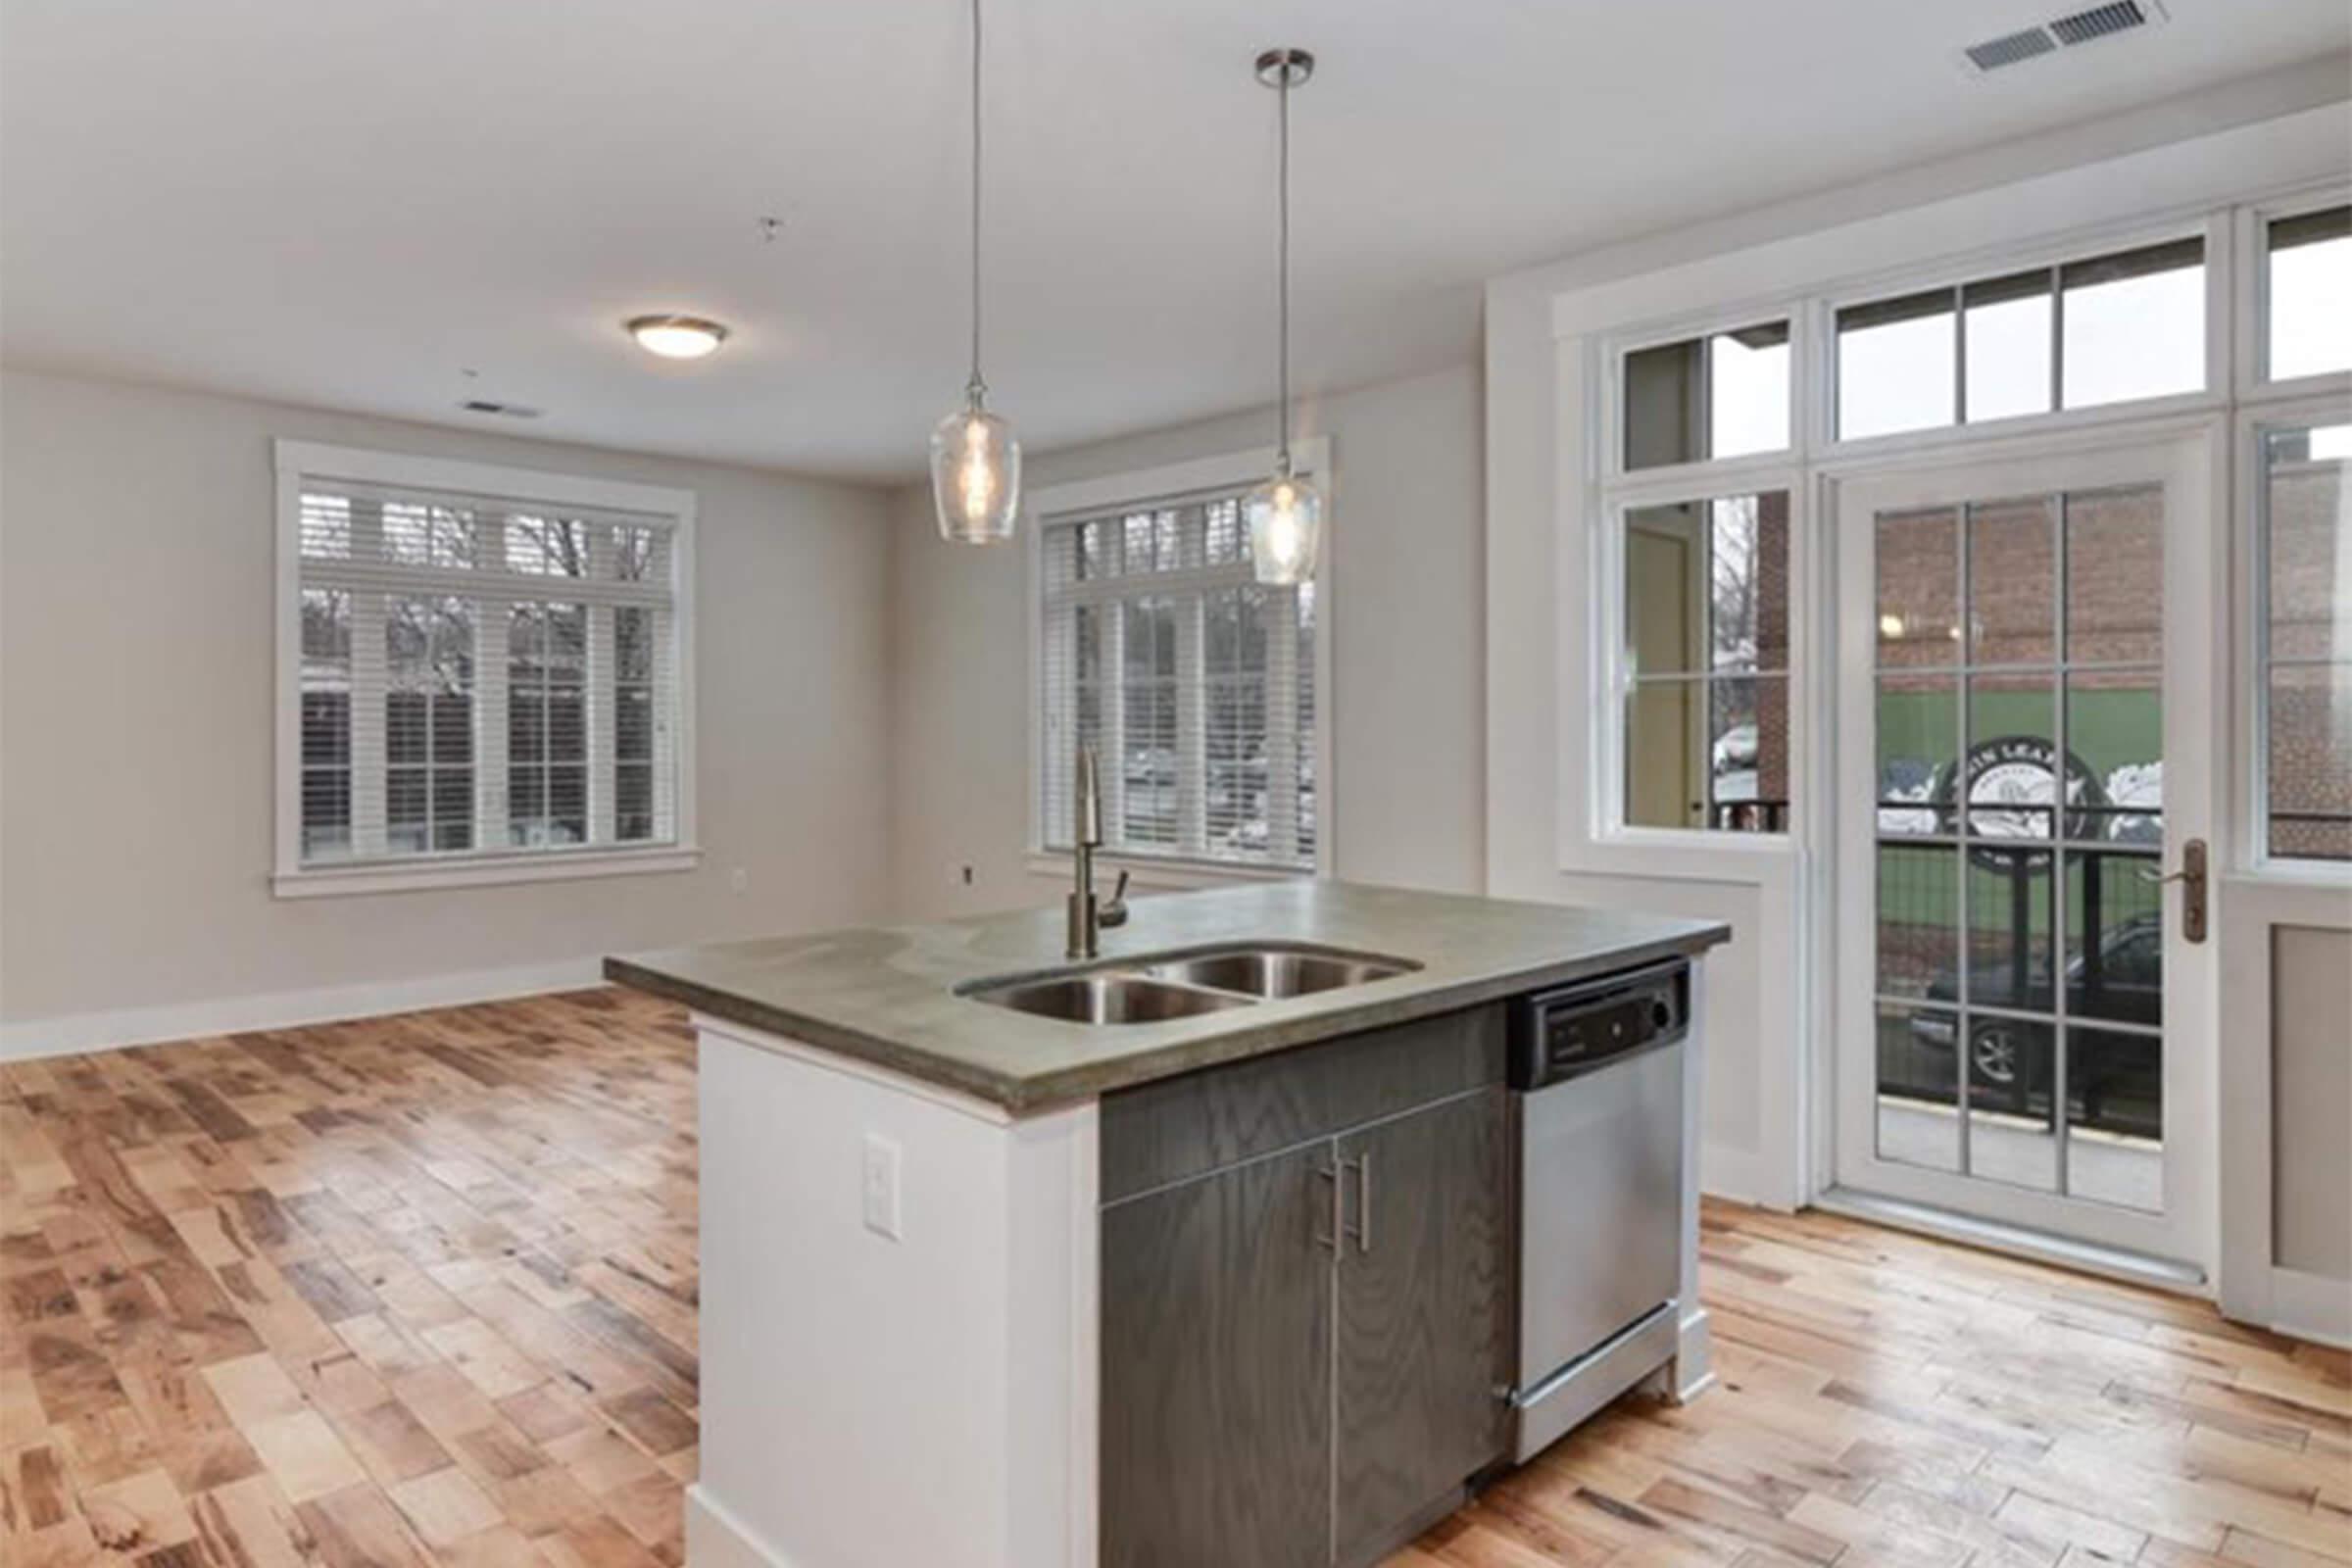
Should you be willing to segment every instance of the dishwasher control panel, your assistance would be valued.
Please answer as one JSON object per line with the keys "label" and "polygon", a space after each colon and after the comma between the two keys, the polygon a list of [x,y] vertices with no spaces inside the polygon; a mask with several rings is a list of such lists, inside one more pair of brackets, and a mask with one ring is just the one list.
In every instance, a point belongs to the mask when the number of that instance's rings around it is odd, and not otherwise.
{"label": "dishwasher control panel", "polygon": [[1509,1083],[1522,1092],[1578,1076],[1623,1056],[1681,1038],[1688,1023],[1690,967],[1686,960],[1677,959],[1625,973],[1583,982],[1513,1000],[1510,1008]]}

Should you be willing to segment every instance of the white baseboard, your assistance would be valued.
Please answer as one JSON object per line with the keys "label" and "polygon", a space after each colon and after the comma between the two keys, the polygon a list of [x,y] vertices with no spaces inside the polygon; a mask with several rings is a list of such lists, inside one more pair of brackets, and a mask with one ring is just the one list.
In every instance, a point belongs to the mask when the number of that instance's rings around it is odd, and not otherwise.
{"label": "white baseboard", "polygon": [[792,1568],[790,1561],[760,1539],[710,1494],[699,1482],[687,1488],[684,1519],[687,1568]]}
{"label": "white baseboard", "polygon": [[2291,1269],[2274,1267],[2271,1280],[2270,1327],[2278,1333],[2341,1348],[2352,1348],[2352,1282]]}
{"label": "white baseboard", "polygon": [[1785,1208],[1785,1204],[1775,1203],[1768,1195],[1760,1178],[1760,1159],[1753,1152],[1732,1149],[1719,1143],[1708,1142],[1699,1151],[1699,1181],[1701,1190],[1705,1195],[1748,1205]]}
{"label": "white baseboard", "polygon": [[251,995],[0,1023],[0,1060],[19,1060],[106,1050],[240,1031],[294,1027],[590,987],[603,983],[600,959],[588,957],[547,963],[302,991]]}

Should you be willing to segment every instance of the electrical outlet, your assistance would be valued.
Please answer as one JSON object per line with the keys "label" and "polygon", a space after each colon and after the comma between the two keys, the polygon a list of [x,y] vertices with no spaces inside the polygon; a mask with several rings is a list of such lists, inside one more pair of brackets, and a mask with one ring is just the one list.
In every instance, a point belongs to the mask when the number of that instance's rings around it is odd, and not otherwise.
{"label": "electrical outlet", "polygon": [[894,1242],[901,1239],[901,1149],[896,1143],[871,1132],[864,1137],[862,1175],[863,1223],[867,1229]]}

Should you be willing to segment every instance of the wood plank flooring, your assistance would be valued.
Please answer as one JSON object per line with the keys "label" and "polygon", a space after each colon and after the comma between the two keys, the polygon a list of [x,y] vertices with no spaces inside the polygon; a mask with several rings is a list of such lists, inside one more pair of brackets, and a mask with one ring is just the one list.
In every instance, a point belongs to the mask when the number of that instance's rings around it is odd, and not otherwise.
{"label": "wood plank flooring", "polygon": [[[627,993],[594,992],[313,1029],[233,1036],[0,1069],[0,1565],[140,1564],[155,1568],[510,1564],[579,1568],[680,1562],[680,1491],[695,1471],[697,1392],[692,1042],[677,1011]],[[1838,1220],[1709,1205],[1704,1250],[1723,1386],[1685,1409],[1629,1399],[1393,1558],[1391,1568],[1791,1563],[2283,1568],[2352,1561],[2352,1358],[2227,1325],[2205,1305]]]}

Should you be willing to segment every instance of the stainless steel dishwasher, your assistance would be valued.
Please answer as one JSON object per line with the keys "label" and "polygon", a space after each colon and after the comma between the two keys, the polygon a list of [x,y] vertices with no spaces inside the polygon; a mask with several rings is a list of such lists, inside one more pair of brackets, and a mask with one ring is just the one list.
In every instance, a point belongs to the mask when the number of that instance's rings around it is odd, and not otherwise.
{"label": "stainless steel dishwasher", "polygon": [[1685,1053],[1690,966],[1679,958],[1517,999],[1511,1008],[1509,1077],[1517,1132],[1520,1283],[1515,1455],[1523,1462],[1673,1357],[1677,1347]]}

